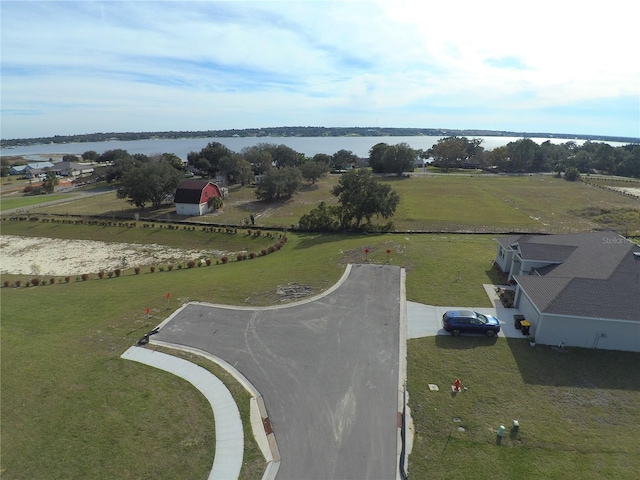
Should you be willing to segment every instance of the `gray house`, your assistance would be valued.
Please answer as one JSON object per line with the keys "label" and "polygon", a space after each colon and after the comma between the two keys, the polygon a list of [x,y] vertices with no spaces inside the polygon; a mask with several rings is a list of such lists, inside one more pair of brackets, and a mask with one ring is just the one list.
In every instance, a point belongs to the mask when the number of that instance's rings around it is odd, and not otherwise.
{"label": "gray house", "polygon": [[496,263],[516,285],[514,306],[532,323],[532,330],[538,342],[544,344],[620,350],[640,352],[640,246],[611,231],[561,235],[517,235],[498,238]]}
{"label": "gray house", "polygon": [[64,176],[73,176],[73,177],[90,174],[94,171],[93,166],[67,161],[63,161],[55,164],[49,169],[57,175]]}

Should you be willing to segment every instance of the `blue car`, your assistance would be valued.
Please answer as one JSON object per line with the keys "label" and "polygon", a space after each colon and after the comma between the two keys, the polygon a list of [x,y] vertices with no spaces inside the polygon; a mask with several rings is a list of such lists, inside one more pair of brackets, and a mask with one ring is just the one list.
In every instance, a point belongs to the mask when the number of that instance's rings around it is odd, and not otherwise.
{"label": "blue car", "polygon": [[495,317],[468,310],[458,310],[454,311],[447,311],[443,316],[443,329],[455,336],[465,333],[482,333],[489,337],[493,337],[499,333],[500,329],[500,323]]}

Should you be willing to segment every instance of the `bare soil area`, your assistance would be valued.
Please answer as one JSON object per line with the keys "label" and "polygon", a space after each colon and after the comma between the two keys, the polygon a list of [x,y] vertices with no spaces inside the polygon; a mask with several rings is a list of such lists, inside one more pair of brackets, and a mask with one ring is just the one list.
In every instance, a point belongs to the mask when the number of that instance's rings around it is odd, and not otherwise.
{"label": "bare soil area", "polygon": [[640,198],[640,188],[630,187],[610,187],[614,190],[615,190],[628,194],[635,196]]}
{"label": "bare soil area", "polygon": [[23,274],[63,276],[114,270],[118,268],[124,269],[139,266],[178,263],[201,258],[215,258],[227,253],[215,250],[186,250],[154,244],[139,244],[117,243],[83,240],[69,240],[35,237],[27,237],[8,235],[0,235],[0,274]]}

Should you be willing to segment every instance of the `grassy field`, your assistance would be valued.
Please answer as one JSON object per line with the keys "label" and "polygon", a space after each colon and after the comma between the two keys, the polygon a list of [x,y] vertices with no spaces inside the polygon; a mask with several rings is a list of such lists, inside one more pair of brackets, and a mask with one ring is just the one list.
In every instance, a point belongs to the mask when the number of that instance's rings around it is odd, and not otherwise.
{"label": "grassy field", "polygon": [[[640,415],[640,366],[638,354],[574,349],[561,353],[544,346],[530,347],[525,340],[516,339],[443,336],[410,340],[408,346],[408,386],[411,410],[416,427],[415,441],[409,467],[410,478],[456,478],[599,479],[604,478],[637,479],[637,460],[640,456],[640,444],[637,440],[637,420]],[[450,386],[457,377],[468,390],[453,395]],[[501,445],[497,445],[497,430],[501,424],[507,429]],[[521,424],[518,435],[510,436],[510,428],[515,418]],[[429,391],[428,383],[439,385],[440,391]]]}
{"label": "grassy field", "polygon": [[2,197],[0,201],[0,207],[1,211],[23,208],[51,201],[61,200],[67,198],[71,199],[77,195],[72,194],[53,194],[49,195],[39,195],[15,197]]}
{"label": "grassy field", "polygon": [[[415,175],[410,178],[385,177],[381,180],[399,192],[401,200],[393,221],[398,231],[469,231],[473,232],[526,231],[561,233],[589,230],[595,227],[617,228],[632,235],[640,234],[640,222],[604,224],[600,225],[597,220],[580,214],[583,208],[621,209],[632,211],[640,209],[640,201],[612,191],[596,188],[581,182],[570,182],[547,175],[515,176],[480,175]],[[308,185],[293,199],[285,202],[269,203],[255,201],[254,188],[234,186],[230,190],[230,197],[219,212],[195,219],[220,224],[239,224],[253,214],[260,226],[286,228],[297,223],[300,217],[323,201],[335,205],[336,199],[329,193],[339,178],[330,176],[314,185]],[[88,215],[123,215],[167,219],[177,218],[174,207],[141,211],[130,206],[125,200],[119,199],[112,193],[65,204],[33,209],[37,213]]]}
{"label": "grassy field", "polygon": [[[407,269],[407,300],[440,305],[490,306],[481,284],[499,281],[492,266],[496,245],[492,235],[344,235],[298,234],[289,232],[286,247],[270,256],[224,265],[143,274],[43,286],[2,289],[1,381],[2,401],[2,478],[205,478],[211,466],[215,443],[211,408],[195,389],[169,374],[119,359],[120,354],[184,302],[195,300],[240,305],[271,305],[283,302],[276,286],[295,282],[321,293],[340,277],[347,263],[365,262],[364,248],[369,248],[368,261],[400,265]],[[639,453],[632,430],[640,412],[638,354],[573,350],[564,355],[518,340],[439,337],[408,342],[408,388],[418,437],[410,461],[411,478],[635,478]],[[523,228],[557,218],[567,220],[559,228],[576,228],[593,222],[570,212],[597,204],[633,208],[628,197],[546,177],[481,178],[448,176],[444,178],[389,179],[404,198],[396,220],[408,224],[447,222],[479,227],[504,216]],[[2,223],[2,234],[123,241],[232,250],[250,240],[243,236],[178,230],[85,226],[24,221]],[[295,200],[259,217],[260,222],[286,223],[328,193],[330,183],[303,193]],[[264,467],[256,446],[248,441],[242,479],[260,478]],[[514,419],[521,420],[521,440],[495,446],[495,428]],[[267,207],[252,201],[250,188],[233,193],[241,199],[233,209],[239,219]],[[248,440],[248,397],[235,382],[219,372],[238,399]],[[110,194],[64,205],[86,215],[89,206],[103,212]],[[470,389],[453,399],[445,388],[457,377]],[[457,185],[472,192],[446,203],[441,196]],[[425,384],[440,384],[441,391],[434,395]],[[230,205],[221,217],[232,214]]]}

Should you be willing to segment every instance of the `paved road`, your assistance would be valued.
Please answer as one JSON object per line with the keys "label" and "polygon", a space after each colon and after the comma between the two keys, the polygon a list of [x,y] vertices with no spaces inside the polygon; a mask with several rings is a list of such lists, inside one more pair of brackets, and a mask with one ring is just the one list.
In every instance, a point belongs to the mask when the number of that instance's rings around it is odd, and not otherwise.
{"label": "paved road", "polygon": [[198,304],[190,304],[161,328],[154,339],[199,348],[218,356],[238,369],[263,395],[281,456],[277,480],[332,479],[394,479],[398,470],[397,451],[399,356],[399,336],[401,308],[401,268],[393,266],[355,265],[342,285],[327,295],[313,301],[280,308],[246,309]]}

